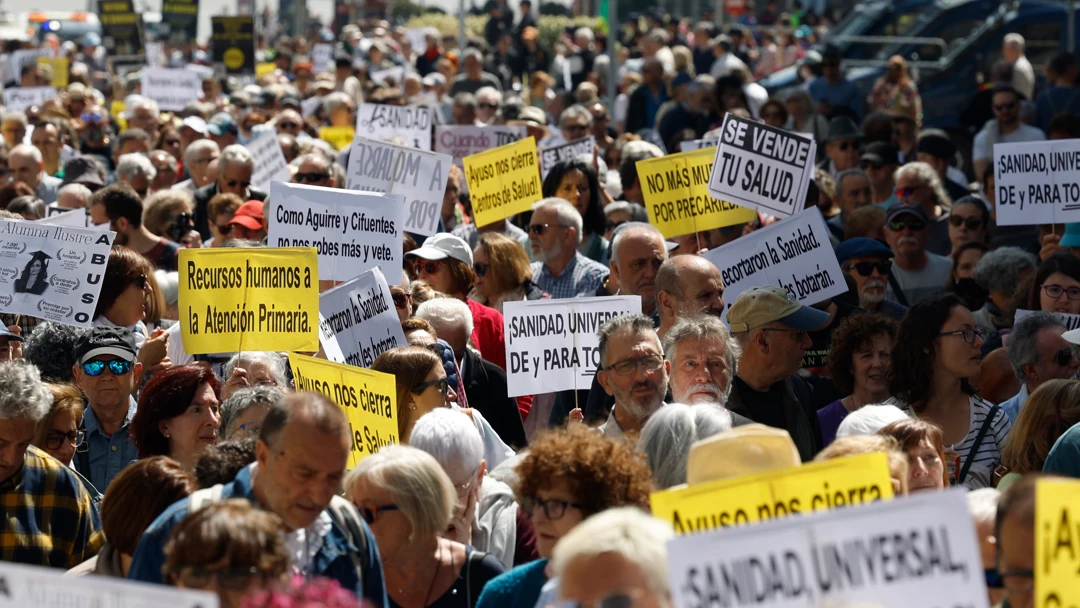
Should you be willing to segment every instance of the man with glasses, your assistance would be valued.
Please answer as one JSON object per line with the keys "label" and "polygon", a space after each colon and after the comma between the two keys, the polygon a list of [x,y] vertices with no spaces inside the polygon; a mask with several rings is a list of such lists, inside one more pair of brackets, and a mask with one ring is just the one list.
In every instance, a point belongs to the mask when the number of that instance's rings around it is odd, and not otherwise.
{"label": "man with glasses", "polygon": [[805,463],[824,447],[819,424],[809,385],[796,375],[802,364],[805,350],[813,344],[807,332],[822,328],[829,320],[829,314],[801,304],[782,287],[754,287],[742,293],[728,311],[728,319],[732,333],[742,350],[733,387],[727,402],[728,409],[734,414],[739,414],[759,423],[788,431]]}
{"label": "man with glasses", "polygon": [[828,135],[825,141],[825,159],[817,166],[834,177],[844,171],[857,168],[859,163],[859,146],[862,136],[855,122],[849,116],[839,116],[830,121]]}
{"label": "man with glasses", "polygon": [[951,259],[927,250],[927,243],[930,236],[930,223],[923,206],[916,203],[902,200],[888,209],[884,231],[885,237],[894,257],[889,288],[885,296],[909,307],[924,298],[940,293],[949,279],[952,268]]}
{"label": "man with glasses", "polygon": [[281,111],[275,119],[275,125],[278,133],[286,133],[294,137],[298,137],[302,131],[304,124],[300,115],[296,110],[290,109],[286,109]]}
{"label": "man with glasses", "polygon": [[542,200],[533,205],[529,227],[529,240],[532,259],[536,260],[531,265],[533,283],[556,299],[592,296],[601,285],[609,269],[577,252],[581,241],[582,217],[571,202],[555,197]]}
{"label": "man with glasses", "polygon": [[332,176],[330,161],[322,154],[318,152],[314,152],[300,155],[292,163],[298,168],[293,177],[293,182],[303,184],[327,187],[333,187],[337,184]]}
{"label": "man with glasses", "polygon": [[111,230],[116,232],[116,244],[130,248],[142,255],[159,269],[170,271],[177,271],[177,258],[179,250],[177,243],[151,233],[142,221],[144,206],[139,194],[126,182],[119,182],[95,193],[91,199],[90,211],[91,221],[96,225],[108,223]]}
{"label": "man with glasses", "polygon": [[972,159],[975,175],[983,175],[987,168],[991,166],[993,157],[993,145],[1001,143],[1014,143],[1044,141],[1047,137],[1039,128],[1025,124],[1020,120],[1020,112],[1023,99],[1020,93],[1008,86],[1000,85],[994,89],[992,97],[992,110],[995,118],[987,122],[975,136],[972,149]]}
{"label": "man with glasses", "polygon": [[926,247],[930,251],[939,255],[949,255],[953,247],[949,238],[949,211],[952,199],[946,191],[942,179],[930,164],[923,162],[910,162],[897,169],[894,175],[896,202],[907,201],[920,205],[929,221],[929,234]]}
{"label": "man with glasses", "polygon": [[625,314],[607,321],[599,329],[599,347],[600,365],[595,376],[606,393],[614,398],[615,403],[605,423],[598,429],[608,437],[619,438],[631,432],[639,433],[649,417],[663,406],[668,382],[669,363],[665,361],[660,340],[653,328],[652,320],[641,314]]}
{"label": "man with glasses", "polygon": [[889,287],[889,278],[893,264],[891,260],[893,253],[887,246],[876,240],[864,237],[856,237],[843,242],[836,248],[835,253],[842,270],[851,277],[855,284],[860,307],[868,311],[884,315],[900,321],[907,312],[907,307],[885,297]]}
{"label": "man with glasses", "polygon": [[503,101],[502,94],[497,88],[486,86],[478,90],[476,94],[477,104],[477,109],[476,116],[479,123],[486,125],[490,125],[494,124]]}
{"label": "man with glasses", "polygon": [[556,141],[559,135],[553,135],[544,146],[548,147],[564,143],[576,141],[588,136],[592,128],[592,113],[579,103],[565,109],[559,116],[560,133],[563,141]]}
{"label": "man with glasses", "polygon": [[233,193],[245,201],[264,201],[267,196],[265,192],[251,186],[251,181],[254,168],[254,158],[249,150],[241,145],[231,145],[223,149],[218,160],[218,175],[216,180],[196,190],[194,195],[195,203],[195,227],[206,241],[210,236],[207,207],[211,198],[220,193]]}
{"label": "man with glasses", "polygon": [[1080,367],[1080,360],[1076,356],[1076,346],[1062,337],[1067,328],[1059,316],[1049,312],[1035,311],[1016,322],[1009,336],[1008,355],[1014,372],[1022,385],[1017,395],[1001,403],[1001,408],[1014,425],[1027,397],[1048,380],[1073,378]]}

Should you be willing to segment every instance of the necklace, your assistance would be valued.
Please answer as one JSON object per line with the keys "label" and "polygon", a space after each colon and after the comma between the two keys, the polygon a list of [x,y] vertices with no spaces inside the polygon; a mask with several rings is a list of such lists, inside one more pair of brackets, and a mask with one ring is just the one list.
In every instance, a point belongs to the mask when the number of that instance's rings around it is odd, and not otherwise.
{"label": "necklace", "polygon": [[[432,576],[428,591],[425,594],[422,606],[426,608],[439,573],[441,569],[442,544],[440,542],[437,546],[436,568]],[[398,593],[403,595],[404,589],[402,588],[398,588]],[[453,555],[451,551],[451,557],[453,561]]]}

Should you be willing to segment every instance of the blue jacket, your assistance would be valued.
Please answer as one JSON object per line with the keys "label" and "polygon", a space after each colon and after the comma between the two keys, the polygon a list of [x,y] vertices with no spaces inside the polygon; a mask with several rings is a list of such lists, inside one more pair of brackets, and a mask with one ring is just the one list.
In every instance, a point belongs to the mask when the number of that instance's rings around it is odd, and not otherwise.
{"label": "blue jacket", "polygon": [[[367,538],[367,555],[363,562],[369,564],[360,582],[350,553],[358,551],[357,544],[335,518],[331,516],[332,526],[322,546],[313,558],[312,576],[324,576],[336,580],[344,588],[354,591],[358,597],[372,602],[375,607],[388,607],[381,563],[374,537],[366,524],[360,518],[356,519]],[[172,505],[156,519],[144,533],[136,549],[128,576],[132,580],[161,584],[165,584],[162,570],[165,562],[164,547],[172,529],[188,513],[189,499],[185,498]],[[252,466],[240,470],[233,482],[223,485],[221,498],[245,498],[255,504],[251,475]]]}
{"label": "blue jacket", "polygon": [[530,607],[536,604],[540,596],[541,591],[548,578],[545,573],[545,569],[548,563],[548,559],[540,559],[529,563],[518,566],[496,577],[488,582],[478,600],[476,608]]}

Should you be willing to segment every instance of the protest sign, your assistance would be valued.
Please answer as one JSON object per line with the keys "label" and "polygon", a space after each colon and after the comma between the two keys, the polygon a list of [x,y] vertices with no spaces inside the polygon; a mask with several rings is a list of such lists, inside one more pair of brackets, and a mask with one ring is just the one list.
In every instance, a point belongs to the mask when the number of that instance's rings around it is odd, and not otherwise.
{"label": "protest sign", "polygon": [[448,155],[430,152],[356,136],[350,154],[347,177],[347,189],[379,193],[401,194],[404,198],[406,206],[403,230],[422,235],[429,236],[437,233],[451,159]]}
{"label": "protest sign", "polygon": [[714,197],[776,216],[786,217],[794,215],[804,208],[806,194],[815,166],[816,143],[813,139],[726,113],[722,126],[709,184],[709,191]]}
{"label": "protest sign", "polygon": [[88,328],[92,321],[115,232],[4,219],[0,221],[0,312],[16,313]]}
{"label": "protest sign", "polygon": [[227,74],[255,74],[255,52],[256,46],[254,17],[250,15],[244,16],[212,16],[212,29],[211,46],[213,62],[225,65]]}
{"label": "protest sign", "polygon": [[326,361],[290,352],[289,357],[297,391],[312,391],[322,393],[341,407],[349,421],[350,454],[347,466],[351,469],[362,459],[388,445],[399,443],[396,399],[397,395],[395,377],[389,374]]}
{"label": "protest sign", "polygon": [[375,139],[385,139],[393,137],[400,137],[410,146],[423,150],[432,150],[431,141],[432,113],[430,108],[422,106],[399,106],[379,104],[362,103],[357,112],[356,134]]}
{"label": "protest sign", "polygon": [[8,87],[3,89],[3,99],[5,108],[9,111],[23,111],[33,106],[39,106],[47,100],[57,96],[57,91],[55,87],[49,86],[43,87],[31,87],[27,88],[15,87]]}
{"label": "protest sign", "polygon": [[199,0],[164,0],[161,9],[162,21],[169,24],[169,36],[165,42],[176,45],[189,43],[197,39],[197,30],[199,7]]}
{"label": "protest sign", "polygon": [[311,57],[313,73],[334,72],[333,53],[333,45],[325,43],[318,43],[313,46],[311,52]]}
{"label": "protest sign", "polygon": [[46,207],[46,218],[36,221],[56,225],[83,228],[90,227],[90,217],[87,209],[75,209],[71,210],[63,208],[57,207],[53,204]]}
{"label": "protest sign", "polygon": [[130,581],[120,578],[101,576],[66,576],[64,570],[4,562],[0,562],[0,608],[24,608],[30,606],[37,608],[63,608],[84,607],[105,608],[126,608],[136,606],[153,606],[157,608],[219,608],[219,598],[217,593]]}
{"label": "protest sign", "polygon": [[[22,69],[25,65],[37,63],[38,60],[44,58],[52,58],[54,54],[51,47],[47,46],[42,48],[30,49],[21,49],[13,51],[9,56],[9,64],[10,74],[6,75],[11,79],[14,80],[17,85],[21,85]],[[5,83],[9,81],[5,78]]]}
{"label": "protest sign", "polygon": [[962,489],[918,494],[892,501],[774,521],[758,526],[676,537],[667,544],[669,578],[673,608],[748,606],[764,608],[814,608],[834,606],[989,608],[978,540]]}
{"label": "protest sign", "polygon": [[713,198],[709,192],[708,186],[714,153],[712,148],[637,161],[638,175],[649,216],[649,221],[660,230],[664,237],[669,238],[752,221],[756,216],[756,211]]}
{"label": "protest sign", "polygon": [[507,217],[529,210],[533,204],[542,199],[542,187],[539,171],[535,138],[528,137],[519,141],[466,157],[463,162],[465,175],[470,193],[476,226],[481,227]]}
{"label": "protest sign", "polygon": [[560,161],[567,159],[576,157],[583,154],[587,154],[591,155],[594,151],[595,143],[595,137],[590,136],[567,143],[552,147],[539,149],[541,181],[543,180],[554,165]]}
{"label": "protest sign", "polygon": [[998,225],[1060,224],[1080,221],[1080,139],[1066,139],[1053,141],[1001,144],[994,144],[994,169],[997,213],[996,220]]}
{"label": "protest sign", "polygon": [[339,151],[350,145],[354,139],[356,132],[353,128],[347,127],[321,127],[319,130],[319,138],[331,144],[335,149]]}
{"label": "protest sign", "polygon": [[277,68],[277,64],[273,62],[261,62],[256,64],[255,73],[257,79],[265,75],[273,73]]}
{"label": "protest sign", "polygon": [[55,87],[59,89],[66,88],[69,84],[70,59],[63,57],[56,57],[40,56],[35,60],[39,66],[43,68],[48,67],[51,71],[51,86]]}
{"label": "protest sign", "polygon": [[273,181],[290,182],[291,175],[279,142],[276,130],[270,129],[263,132],[257,137],[246,145],[254,157],[254,168],[251,179],[251,185],[263,191],[268,191]]}
{"label": "protest sign", "polygon": [[1065,602],[1080,599],[1080,523],[1080,504],[1076,501],[1080,494],[1080,480],[1063,479],[1041,479],[1037,481],[1035,503],[1035,596],[1033,606],[1037,608],[1058,608],[1066,606]]}
{"label": "protest sign", "polygon": [[[1052,313],[1061,320],[1068,330],[1080,329],[1080,314],[1075,314],[1057,312]],[[1022,309],[1017,309],[1014,316],[1014,325],[1019,322],[1024,318],[1034,313],[1034,311]]]}
{"label": "protest sign", "polygon": [[508,360],[507,379],[510,397],[568,390],[589,390],[599,364],[599,339],[597,332],[600,325],[612,318],[628,313],[639,314],[641,310],[640,296],[609,296],[555,300],[517,301],[504,303],[504,330]]}
{"label": "protest sign", "polygon": [[466,125],[453,125],[451,126],[436,126],[434,150],[451,156],[459,167],[463,166],[461,162],[465,157],[497,147],[516,142],[526,137],[526,126],[486,126],[482,127]]}
{"label": "protest sign", "polygon": [[199,74],[184,68],[168,68],[148,67],[143,71],[142,84],[142,95],[155,101],[162,110],[177,111],[183,110],[188,103],[199,100],[202,95],[202,85],[203,77]]}
{"label": "protest sign", "polygon": [[770,285],[783,287],[802,304],[811,305],[847,291],[847,284],[829,240],[829,233],[819,210],[815,207],[739,238],[734,241],[705,253],[704,257],[720,270],[725,287],[724,298],[729,308],[743,291],[752,287]]}
{"label": "protest sign", "polygon": [[671,523],[677,534],[686,534],[721,528],[728,528],[781,517],[889,499],[894,496],[887,457],[883,452],[835,459],[767,473],[737,477],[656,492],[650,496],[652,515]]}
{"label": "protest sign", "polygon": [[[320,340],[329,359],[336,362],[366,368],[383,352],[392,347],[408,345],[386,279],[379,268],[375,267],[347,282],[321,294],[320,299]],[[326,348],[327,342],[336,342],[332,348]]]}
{"label": "protest sign", "polygon": [[403,196],[395,194],[384,195],[274,181],[271,188],[269,217],[270,223],[268,243],[283,247],[315,247],[318,252],[319,277],[324,280],[346,281],[373,267],[380,266],[385,277],[401,270],[403,233],[402,229],[405,205]]}
{"label": "protest sign", "polygon": [[102,43],[109,57],[142,55],[141,15],[134,10],[133,0],[110,0],[97,3],[102,30],[101,35]]}
{"label": "protest sign", "polygon": [[179,255],[179,306],[182,340],[185,351],[191,355],[254,350],[314,352],[318,350],[318,264],[315,249],[308,248],[233,249],[181,249]]}
{"label": "protest sign", "polygon": [[713,148],[717,146],[719,142],[719,140],[715,138],[710,139],[697,139],[680,142],[679,146],[680,152],[687,152],[697,150],[704,148]]}

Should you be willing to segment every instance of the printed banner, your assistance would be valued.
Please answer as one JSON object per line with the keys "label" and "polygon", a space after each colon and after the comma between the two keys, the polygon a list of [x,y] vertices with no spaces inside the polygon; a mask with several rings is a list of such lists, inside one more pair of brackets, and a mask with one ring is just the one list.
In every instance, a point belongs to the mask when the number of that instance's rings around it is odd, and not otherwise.
{"label": "printed banner", "polygon": [[576,157],[583,154],[591,155],[594,151],[595,145],[595,137],[591,136],[553,147],[539,149],[541,180],[545,179],[552,167],[559,162],[563,160]]}
{"label": "printed banner", "polygon": [[784,287],[790,295],[803,304],[811,305],[847,291],[847,284],[828,237],[829,233],[819,210],[815,207],[739,238],[732,242],[707,252],[703,256],[720,270],[725,287],[724,296],[727,311],[743,291],[752,287],[770,285]]}
{"label": "printed banner", "polygon": [[199,100],[203,94],[202,87],[203,77],[198,73],[182,68],[166,68],[148,67],[143,71],[142,84],[142,95],[156,101],[161,110],[174,111],[181,111],[188,103]]}
{"label": "printed banner", "polygon": [[179,256],[179,305],[182,341],[186,352],[193,355],[253,350],[317,352],[318,348],[318,264],[315,249],[306,248],[234,249],[181,249]]}
{"label": "printed banner", "polygon": [[793,216],[803,210],[808,186],[813,175],[816,150],[816,143],[813,139],[727,113],[724,118],[708,190],[716,198],[761,211],[768,214],[781,217]]}
{"label": "printed banner", "polygon": [[4,562],[0,562],[0,608],[12,608],[33,606],[37,608],[62,608],[78,606],[100,608],[126,608],[136,606],[153,606],[157,608],[219,608],[219,598],[216,593],[131,581],[120,578],[101,576],[66,576],[64,570]]}
{"label": "printed banner", "polygon": [[245,16],[215,16],[211,18],[212,24],[211,48],[213,62],[217,64],[224,64],[227,74],[255,74],[255,55],[256,45],[254,16],[249,15]]}
{"label": "printed banner", "polygon": [[325,280],[346,281],[373,267],[381,266],[384,276],[402,269],[403,218],[405,205],[403,196],[396,194],[383,195],[331,188],[279,182],[274,182],[271,189],[269,243],[282,247],[315,247],[318,252],[319,277]]}
{"label": "printed banner", "polygon": [[463,162],[465,175],[469,190],[476,224],[481,227],[507,217],[530,210],[532,205],[542,199],[542,185],[539,173],[535,138],[528,137],[517,142],[466,157]]}
{"label": "printed banner", "polygon": [[507,383],[510,397],[568,390],[589,390],[599,364],[599,338],[597,334],[600,325],[614,317],[629,313],[641,314],[640,296],[611,296],[553,300],[504,302],[504,329],[507,353]]}
{"label": "printed banner", "polygon": [[57,96],[57,91],[55,87],[51,86],[44,87],[31,87],[27,88],[15,87],[8,87],[3,89],[3,100],[5,108],[9,111],[24,111],[29,108],[35,106],[40,106],[46,101]]}
{"label": "printed banner", "polygon": [[432,137],[431,133],[432,121],[431,109],[423,106],[400,106],[364,103],[358,108],[356,134],[373,139],[385,139],[393,137],[399,137],[405,140],[409,146],[422,150],[432,150]]}
{"label": "printed banner", "polygon": [[668,568],[673,608],[699,608],[705,606],[751,606],[763,608],[815,608],[831,606],[990,608],[975,527],[969,514],[963,489],[917,494],[892,501],[784,519],[746,528],[680,536],[668,542]]}
{"label": "printed banner", "polygon": [[1035,545],[1035,587],[1034,608],[1052,608],[1063,607],[1080,597],[1080,521],[1080,504],[1076,501],[1080,493],[1080,479],[1039,479],[1036,486]]}
{"label": "printed banner", "polygon": [[756,218],[756,211],[713,198],[708,187],[714,153],[712,148],[659,157],[637,162],[638,175],[651,223],[659,229],[665,238],[669,238],[749,222]]}
{"label": "printed banner", "polygon": [[331,144],[335,149],[339,151],[350,145],[354,139],[356,134],[356,130],[349,127],[321,127],[319,130],[319,138]]}
{"label": "printed banner", "polygon": [[374,267],[354,279],[323,293],[320,297],[320,341],[329,360],[366,369],[383,352],[391,348],[408,345],[386,279],[379,268]]}
{"label": "printed banner", "polygon": [[347,177],[347,189],[379,193],[399,194],[404,197],[406,208],[403,230],[422,235],[429,236],[437,233],[451,160],[448,155],[420,150],[357,136],[353,142],[350,154]]}
{"label": "printed banner", "polygon": [[1080,221],[1080,139],[1024,143],[995,144],[993,148],[997,214],[996,219],[998,225],[1062,224]]}
{"label": "printed banner", "polygon": [[365,457],[388,445],[399,443],[396,398],[396,382],[393,375],[361,368],[326,361],[290,352],[289,357],[297,391],[310,391],[322,393],[340,406],[348,418],[350,427],[350,453],[348,464],[350,469]]}
{"label": "printed banner", "polygon": [[270,184],[275,181],[287,182],[291,181],[291,175],[279,142],[276,130],[268,129],[246,145],[253,155],[255,164],[251,180],[251,185],[265,192],[270,190]]}
{"label": "printed banner", "polygon": [[887,457],[883,452],[840,458],[761,474],[725,479],[652,493],[650,498],[651,514],[672,524],[676,534],[687,534],[722,528],[728,528],[793,515],[889,499],[894,497]]}

